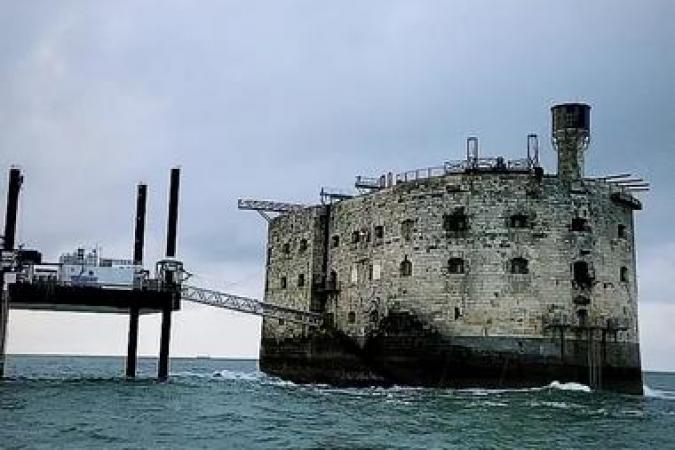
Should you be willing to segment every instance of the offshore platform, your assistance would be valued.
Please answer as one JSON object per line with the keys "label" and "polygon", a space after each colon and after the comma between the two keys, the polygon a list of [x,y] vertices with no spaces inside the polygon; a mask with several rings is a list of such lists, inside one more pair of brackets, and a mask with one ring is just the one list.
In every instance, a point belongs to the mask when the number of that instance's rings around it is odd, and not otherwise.
{"label": "offshore platform", "polygon": [[636,195],[649,189],[649,184],[628,174],[584,177],[584,156],[590,141],[590,106],[570,102],[552,107],[552,143],[558,155],[558,173],[547,174],[539,164],[538,136],[528,135],[526,159],[481,158],[477,137],[467,139],[466,159],[399,174],[387,173],[378,177],[356,177],[357,195],[321,189],[321,204],[307,205],[240,199],[239,208],[259,211],[269,222],[266,269],[265,300],[287,308],[315,313],[323,318],[321,327],[264,317],[259,365],[265,372],[296,381],[351,385],[397,384],[431,386],[535,386],[557,381],[584,383],[594,388],[641,394],[643,388],[639,346],[637,292],[633,211],[643,209]]}
{"label": "offshore platform", "polygon": [[96,250],[87,256],[81,248],[75,254],[62,256],[58,262],[42,261],[42,252],[16,245],[16,230],[19,195],[24,178],[19,168],[14,167],[9,170],[5,225],[0,254],[0,376],[4,373],[5,347],[10,309],[127,314],[129,318],[128,349],[126,363],[126,376],[133,379],[136,375],[139,314],[162,314],[157,376],[159,380],[167,380],[169,373],[169,357],[172,314],[180,309],[182,301],[189,301],[250,314],[273,317],[278,319],[317,327],[321,319],[317,314],[263,302],[257,299],[229,294],[185,284],[190,274],[184,270],[182,261],[176,258],[180,168],[171,169],[165,258],[155,263],[154,275],[144,268],[143,260],[147,195],[147,185],[139,184],[137,188],[133,252],[133,260],[118,261],[100,258]]}

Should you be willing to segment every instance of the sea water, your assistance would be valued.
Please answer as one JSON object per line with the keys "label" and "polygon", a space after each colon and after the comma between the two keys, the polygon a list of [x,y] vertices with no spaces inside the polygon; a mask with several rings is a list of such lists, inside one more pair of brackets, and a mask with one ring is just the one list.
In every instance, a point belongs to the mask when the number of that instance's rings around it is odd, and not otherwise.
{"label": "sea water", "polygon": [[421,448],[675,448],[675,374],[645,373],[645,396],[593,392],[585,385],[557,382],[531,389],[436,389],[403,387],[383,388],[335,388],[323,385],[300,385],[265,375],[258,370],[257,362],[210,359],[172,359],[170,382],[158,383],[153,378],[156,369],[154,359],[139,360],[139,377],[131,382],[123,377],[124,358],[110,357],[8,356],[5,380],[0,381],[0,448]]}

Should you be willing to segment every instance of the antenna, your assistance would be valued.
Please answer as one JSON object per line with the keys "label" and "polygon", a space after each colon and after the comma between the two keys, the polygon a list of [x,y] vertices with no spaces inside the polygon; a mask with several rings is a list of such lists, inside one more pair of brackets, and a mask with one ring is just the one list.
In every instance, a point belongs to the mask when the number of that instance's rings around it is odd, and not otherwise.
{"label": "antenna", "polygon": [[477,167],[479,155],[479,150],[478,137],[472,136],[467,138],[467,142],[466,146],[467,152],[467,163],[469,168],[473,168]]}
{"label": "antenna", "polygon": [[527,137],[527,158],[531,167],[539,167],[539,147],[538,138],[537,134],[529,134]]}

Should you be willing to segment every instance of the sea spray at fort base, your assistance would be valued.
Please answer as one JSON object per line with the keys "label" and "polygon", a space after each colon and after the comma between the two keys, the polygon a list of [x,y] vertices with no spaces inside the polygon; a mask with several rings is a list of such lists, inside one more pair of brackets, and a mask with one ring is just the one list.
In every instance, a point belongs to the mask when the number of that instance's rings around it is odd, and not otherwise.
{"label": "sea spray at fort base", "polygon": [[102,357],[9,356],[6,378],[0,385],[0,440],[8,449],[30,442],[32,446],[82,448],[156,446],[165,448],[226,447],[308,448],[313,447],[415,447],[476,448],[512,447],[527,448],[635,448],[647,446],[666,448],[675,446],[675,374],[645,373],[645,396],[595,392],[583,384],[555,382],[540,387],[504,389],[473,388],[469,389],[394,387],[337,388],[326,385],[297,384],[261,373],[256,362],[212,359],[173,359],[169,383],[159,383],[154,380],[156,360],[140,358],[138,379],[129,381],[119,375],[124,358]]}

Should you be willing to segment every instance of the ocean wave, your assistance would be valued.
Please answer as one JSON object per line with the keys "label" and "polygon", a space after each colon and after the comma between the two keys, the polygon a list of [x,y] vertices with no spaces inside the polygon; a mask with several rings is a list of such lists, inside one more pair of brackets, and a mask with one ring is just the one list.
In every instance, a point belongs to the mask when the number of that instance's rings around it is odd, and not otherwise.
{"label": "ocean wave", "polygon": [[226,380],[249,381],[259,381],[267,376],[263,373],[258,371],[248,372],[238,371],[225,369],[220,371],[214,372],[210,377],[220,379]]}
{"label": "ocean wave", "polygon": [[555,389],[566,391],[574,391],[578,392],[591,393],[592,389],[588,386],[580,383],[572,382],[568,382],[562,383],[558,381],[554,381],[549,384],[546,388]]}
{"label": "ocean wave", "polygon": [[643,385],[644,396],[650,398],[654,398],[670,400],[675,400],[675,391],[662,390],[651,388],[647,385]]}

